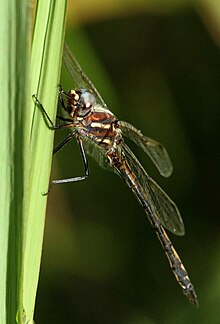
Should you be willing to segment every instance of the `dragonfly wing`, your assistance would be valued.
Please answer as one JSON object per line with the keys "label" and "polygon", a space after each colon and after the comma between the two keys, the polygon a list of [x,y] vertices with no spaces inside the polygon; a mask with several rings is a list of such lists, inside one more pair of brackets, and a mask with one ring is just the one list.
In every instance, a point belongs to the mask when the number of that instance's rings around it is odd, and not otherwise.
{"label": "dragonfly wing", "polygon": [[103,99],[98,91],[90,80],[82,70],[79,64],[76,59],[71,52],[67,44],[65,42],[63,52],[63,60],[66,67],[75,84],[76,87],[80,89],[84,88],[87,89],[92,90],[92,91],[96,98],[98,103],[102,105],[103,107],[107,107]]}
{"label": "dragonfly wing", "polygon": [[86,137],[83,137],[83,146],[87,154],[91,157],[104,169],[110,171],[114,171],[114,170],[109,164],[107,160],[107,158],[105,154],[105,150],[100,146],[98,145],[93,141]]}
{"label": "dragonfly wing", "polygon": [[173,167],[170,159],[168,154],[166,150],[162,144],[150,138],[145,136],[137,129],[132,125],[127,122],[123,121],[119,121],[119,124],[122,131],[124,135],[134,142],[137,145],[149,156],[157,168],[161,175],[165,177],[169,177],[173,171]]}
{"label": "dragonfly wing", "polygon": [[184,224],[179,211],[177,207],[173,201],[169,197],[146,172],[138,160],[132,152],[127,145],[123,144],[123,150],[129,165],[136,176],[138,181],[142,187],[146,196],[146,201],[150,206],[152,210],[160,222],[164,227],[173,233],[177,235],[182,235],[185,233]]}

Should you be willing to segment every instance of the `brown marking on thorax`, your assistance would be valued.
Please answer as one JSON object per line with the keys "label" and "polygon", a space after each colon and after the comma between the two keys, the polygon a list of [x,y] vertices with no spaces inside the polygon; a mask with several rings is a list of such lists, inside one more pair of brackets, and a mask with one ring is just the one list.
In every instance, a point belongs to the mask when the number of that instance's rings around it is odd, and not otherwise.
{"label": "brown marking on thorax", "polygon": [[115,142],[121,135],[118,123],[116,118],[114,115],[107,112],[97,112],[95,111],[90,114],[79,121],[79,128],[81,132],[99,145],[100,145],[107,149],[112,146]]}

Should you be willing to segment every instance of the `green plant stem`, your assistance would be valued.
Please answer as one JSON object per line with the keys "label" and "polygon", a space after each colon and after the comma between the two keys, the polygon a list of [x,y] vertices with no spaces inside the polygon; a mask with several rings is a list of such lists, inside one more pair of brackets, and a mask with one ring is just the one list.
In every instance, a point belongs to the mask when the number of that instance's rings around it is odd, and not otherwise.
{"label": "green plant stem", "polygon": [[[25,239],[23,247],[24,258],[23,295],[23,307],[25,311],[27,321],[33,320],[34,309],[39,273],[42,249],[47,197],[41,194],[48,191],[52,153],[53,137],[54,133],[47,126],[40,110],[32,99],[31,111],[27,131],[29,138],[27,168],[28,171],[25,184],[25,209],[26,213],[25,222]],[[66,8],[66,1],[39,0],[37,5],[31,56],[31,91],[30,96],[36,94],[40,101],[43,103],[52,119],[54,119],[56,114],[57,94],[57,85],[59,81],[62,57],[62,52],[64,35]]]}

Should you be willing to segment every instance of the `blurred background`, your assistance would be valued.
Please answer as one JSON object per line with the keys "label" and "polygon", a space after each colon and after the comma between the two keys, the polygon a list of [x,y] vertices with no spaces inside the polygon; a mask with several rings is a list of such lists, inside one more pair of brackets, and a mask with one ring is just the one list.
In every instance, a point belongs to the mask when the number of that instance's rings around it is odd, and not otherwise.
{"label": "blurred background", "polygon": [[[176,282],[160,244],[143,211],[131,191],[119,177],[100,168],[93,160],[89,159],[90,177],[84,182],[54,187],[49,196],[42,264],[35,317],[36,323],[119,324],[186,323],[220,323],[220,216],[219,211],[220,187],[220,137],[219,133],[220,115],[220,0],[156,0],[102,0],[69,1],[66,40],[83,68],[104,98],[107,104],[120,120],[125,120],[133,124],[145,134],[163,143],[168,150],[174,166],[173,175],[167,179],[162,178],[146,155],[137,147],[128,143],[148,172],[177,203],[185,223],[186,235],[182,237],[169,235],[183,262],[197,291],[200,306],[199,311],[190,305]],[[74,141],[53,158],[52,179],[83,175],[83,166],[77,145]],[[66,90],[74,85],[64,69],[61,82]],[[67,133],[63,130],[54,140],[57,144]]]}

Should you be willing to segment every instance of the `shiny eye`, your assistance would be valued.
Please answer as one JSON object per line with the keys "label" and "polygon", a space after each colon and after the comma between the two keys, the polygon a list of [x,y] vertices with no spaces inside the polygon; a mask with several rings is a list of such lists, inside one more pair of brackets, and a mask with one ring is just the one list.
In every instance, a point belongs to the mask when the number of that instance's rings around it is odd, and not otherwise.
{"label": "shiny eye", "polygon": [[87,90],[81,90],[81,93],[79,103],[79,108],[78,115],[83,116],[85,116],[91,109],[95,104],[96,102],[96,100],[93,94]]}
{"label": "shiny eye", "polygon": [[95,98],[93,94],[86,90],[86,91],[81,93],[80,99],[80,103],[82,107],[87,108],[91,108],[96,102]]}

